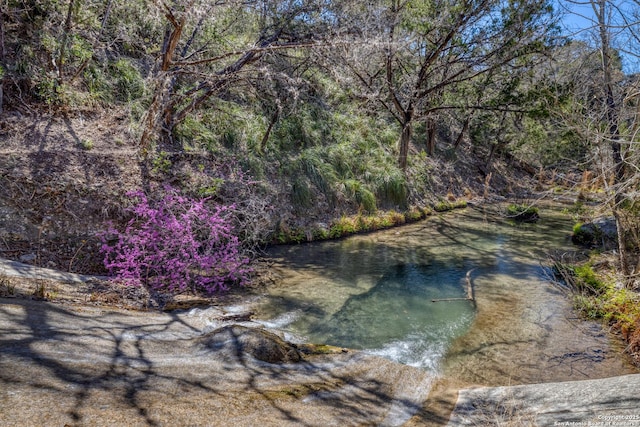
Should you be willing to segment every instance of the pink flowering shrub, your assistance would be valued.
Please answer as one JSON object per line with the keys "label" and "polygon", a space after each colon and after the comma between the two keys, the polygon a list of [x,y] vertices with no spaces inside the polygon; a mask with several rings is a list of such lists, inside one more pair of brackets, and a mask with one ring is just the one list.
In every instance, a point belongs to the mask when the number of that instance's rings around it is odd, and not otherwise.
{"label": "pink flowering shrub", "polygon": [[104,254],[104,265],[115,278],[133,284],[176,293],[189,289],[209,293],[228,289],[228,283],[244,284],[249,272],[248,259],[240,253],[240,245],[228,218],[228,213],[234,207],[218,206],[211,208],[205,203],[207,199],[194,200],[182,196],[167,186],[163,198],[157,201],[150,201],[142,191],[130,192],[129,196],[136,198],[137,202],[130,210],[134,215],[122,232],[112,227],[103,234],[101,250]]}

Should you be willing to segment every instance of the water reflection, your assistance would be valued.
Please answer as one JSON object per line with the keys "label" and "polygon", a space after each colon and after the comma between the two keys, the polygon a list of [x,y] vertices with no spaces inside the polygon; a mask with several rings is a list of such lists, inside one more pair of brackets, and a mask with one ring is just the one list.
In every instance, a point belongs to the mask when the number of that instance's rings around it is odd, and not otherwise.
{"label": "water reflection", "polygon": [[[571,219],[561,214],[558,206],[541,209],[542,220],[536,224],[516,224],[505,219],[500,205],[486,209],[472,208],[431,218],[416,224],[332,242],[273,248],[270,254],[280,279],[277,285],[269,288],[256,312],[267,324],[281,328],[307,341],[361,349],[404,363],[432,370],[443,370],[464,380],[487,384],[531,382],[547,375],[561,380],[563,368],[544,362],[565,352],[571,354],[570,347],[597,348],[609,353],[606,337],[574,327],[567,317],[572,315],[570,304],[560,295],[553,292],[546,280],[540,262],[548,249],[572,249],[568,237],[571,230]],[[464,296],[464,277],[468,271],[475,286],[477,313],[467,300],[432,303],[432,299]],[[583,377],[605,376],[590,369]],[[621,370],[621,364],[610,363],[606,369]]]}

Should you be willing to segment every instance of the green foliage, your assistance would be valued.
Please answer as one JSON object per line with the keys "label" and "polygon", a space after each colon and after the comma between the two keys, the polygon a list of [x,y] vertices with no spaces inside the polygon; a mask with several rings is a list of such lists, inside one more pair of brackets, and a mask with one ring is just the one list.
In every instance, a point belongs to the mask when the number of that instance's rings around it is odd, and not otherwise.
{"label": "green foliage", "polygon": [[592,320],[604,318],[606,312],[602,305],[600,300],[594,296],[590,295],[586,295],[576,294],[573,298],[573,304],[575,309],[579,312],[585,317]]}
{"label": "green foliage", "polygon": [[296,244],[301,243],[307,241],[306,235],[303,229],[299,228],[292,228],[284,227],[279,229],[275,236],[275,241],[280,244]]}
{"label": "green foliage", "polygon": [[333,222],[330,227],[328,235],[333,239],[338,238],[349,235],[355,234],[358,230],[357,226],[358,222],[352,218],[346,217],[344,216],[339,219]]}
{"label": "green foliage", "polygon": [[385,205],[394,205],[403,208],[406,206],[408,193],[406,180],[404,175],[394,164],[394,167],[388,167],[376,170],[377,174],[371,176],[372,185],[377,195]]}
{"label": "green foliage", "polygon": [[606,284],[598,278],[590,263],[587,263],[582,265],[576,266],[573,268],[573,272],[579,284],[583,289],[588,290],[592,294],[599,294],[607,290],[608,288],[607,284]]}
{"label": "green foliage", "polygon": [[333,188],[337,181],[337,177],[333,168],[330,164],[326,162],[324,157],[320,151],[312,149],[308,150],[304,150],[297,160],[298,164],[296,166],[315,186],[322,193],[329,198],[332,196]]}
{"label": "green foliage", "polygon": [[298,177],[293,180],[291,191],[291,200],[294,206],[299,209],[302,208],[310,208],[313,204],[315,200],[309,184],[308,180],[303,177]]}
{"label": "green foliage", "polygon": [[330,235],[330,231],[323,227],[314,227],[311,232],[312,238],[315,241],[328,239]]}
{"label": "green foliage", "polygon": [[344,184],[345,189],[348,196],[356,201],[360,208],[366,212],[371,213],[375,212],[377,209],[376,204],[376,200],[374,194],[363,186],[360,182],[356,180],[351,179],[345,181]]}
{"label": "green foliage", "polygon": [[204,198],[213,197],[218,195],[221,188],[224,184],[224,179],[220,178],[213,178],[209,180],[208,185],[198,188],[196,193],[200,198]]}
{"label": "green foliage", "polygon": [[115,98],[121,101],[128,102],[137,99],[143,96],[145,91],[144,81],[139,69],[134,64],[131,60],[123,59],[118,59],[112,66],[114,80]]}
{"label": "green foliage", "polygon": [[91,96],[98,101],[107,103],[113,101],[113,89],[110,83],[109,77],[104,68],[93,64],[86,67],[86,69],[83,74],[85,84]]}
{"label": "green foliage", "polygon": [[82,149],[87,150],[87,151],[92,149],[94,146],[94,142],[90,139],[84,139],[80,141],[80,146],[81,144]]}
{"label": "green foliage", "polygon": [[583,223],[579,222],[575,224],[574,225],[572,229],[574,235],[576,235],[582,232],[582,229]]}
{"label": "green foliage", "polygon": [[539,219],[539,211],[537,207],[524,204],[511,204],[507,206],[507,213],[508,217],[512,218],[517,221],[522,222],[533,222]]}
{"label": "green foliage", "polygon": [[313,104],[308,104],[302,109],[297,114],[281,118],[273,129],[273,140],[277,141],[277,148],[280,150],[292,151],[311,147],[330,139],[330,118],[322,108]]}
{"label": "green foliage", "polygon": [[218,141],[218,137],[210,128],[206,126],[206,120],[193,116],[188,117],[174,129],[174,137],[186,147],[194,148],[199,147],[203,147],[213,152]]}
{"label": "green foliage", "polygon": [[467,207],[467,202],[463,200],[456,201],[452,201],[441,200],[435,204],[433,208],[436,212],[444,212],[460,208],[464,208]]}
{"label": "green foliage", "polygon": [[36,86],[35,92],[40,100],[44,101],[47,105],[52,105],[57,103],[61,97],[63,90],[58,83],[55,77],[56,76],[52,74],[41,76]]}
{"label": "green foliage", "polygon": [[169,153],[164,151],[160,151],[155,157],[152,161],[152,171],[155,173],[164,173],[164,174],[168,173],[172,165],[172,163],[169,157]]}
{"label": "green foliage", "polygon": [[575,266],[573,270],[582,293],[574,295],[574,306],[581,314],[590,319],[603,319],[627,337],[636,332],[640,324],[640,297],[637,292],[616,285],[600,278],[589,263],[579,266]]}
{"label": "green foliage", "polygon": [[392,210],[373,214],[360,214],[349,216],[344,215],[339,218],[332,221],[328,228],[321,226],[313,226],[310,230],[294,227],[290,227],[285,224],[279,224],[277,231],[274,235],[272,241],[279,244],[301,243],[307,241],[313,241],[331,239],[336,239],[355,234],[380,230],[404,224],[422,219],[431,214],[430,208],[414,208],[404,213]]}
{"label": "green foliage", "polygon": [[573,227],[572,242],[579,245],[591,245],[594,240],[594,233],[586,230],[585,229],[582,222],[577,222]]}

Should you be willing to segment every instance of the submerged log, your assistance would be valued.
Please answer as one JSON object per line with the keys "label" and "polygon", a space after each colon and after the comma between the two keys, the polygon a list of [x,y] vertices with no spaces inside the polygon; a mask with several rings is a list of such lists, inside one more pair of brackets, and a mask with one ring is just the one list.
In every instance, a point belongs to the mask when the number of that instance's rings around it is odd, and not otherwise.
{"label": "submerged log", "polygon": [[471,274],[475,269],[468,270],[465,276],[466,288],[466,297],[448,298],[436,299],[432,299],[432,302],[458,301],[462,300],[466,300],[471,301],[475,304],[475,298],[473,288],[473,284],[471,278]]}

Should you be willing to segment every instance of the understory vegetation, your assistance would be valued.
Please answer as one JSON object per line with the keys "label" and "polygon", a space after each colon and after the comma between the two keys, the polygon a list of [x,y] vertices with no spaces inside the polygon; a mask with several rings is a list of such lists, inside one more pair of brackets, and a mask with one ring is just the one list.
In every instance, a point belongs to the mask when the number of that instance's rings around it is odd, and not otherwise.
{"label": "understory vegetation", "polygon": [[[556,272],[564,282],[563,283],[571,289],[574,306],[579,313],[586,318],[594,320],[602,320],[607,324],[626,341],[628,345],[626,351],[634,357],[636,363],[640,362],[638,358],[640,354],[640,295],[626,287],[617,280],[615,272],[607,262],[601,262],[595,269],[594,261],[590,260],[568,264],[555,263]],[[598,260],[599,256],[591,258]]]}

